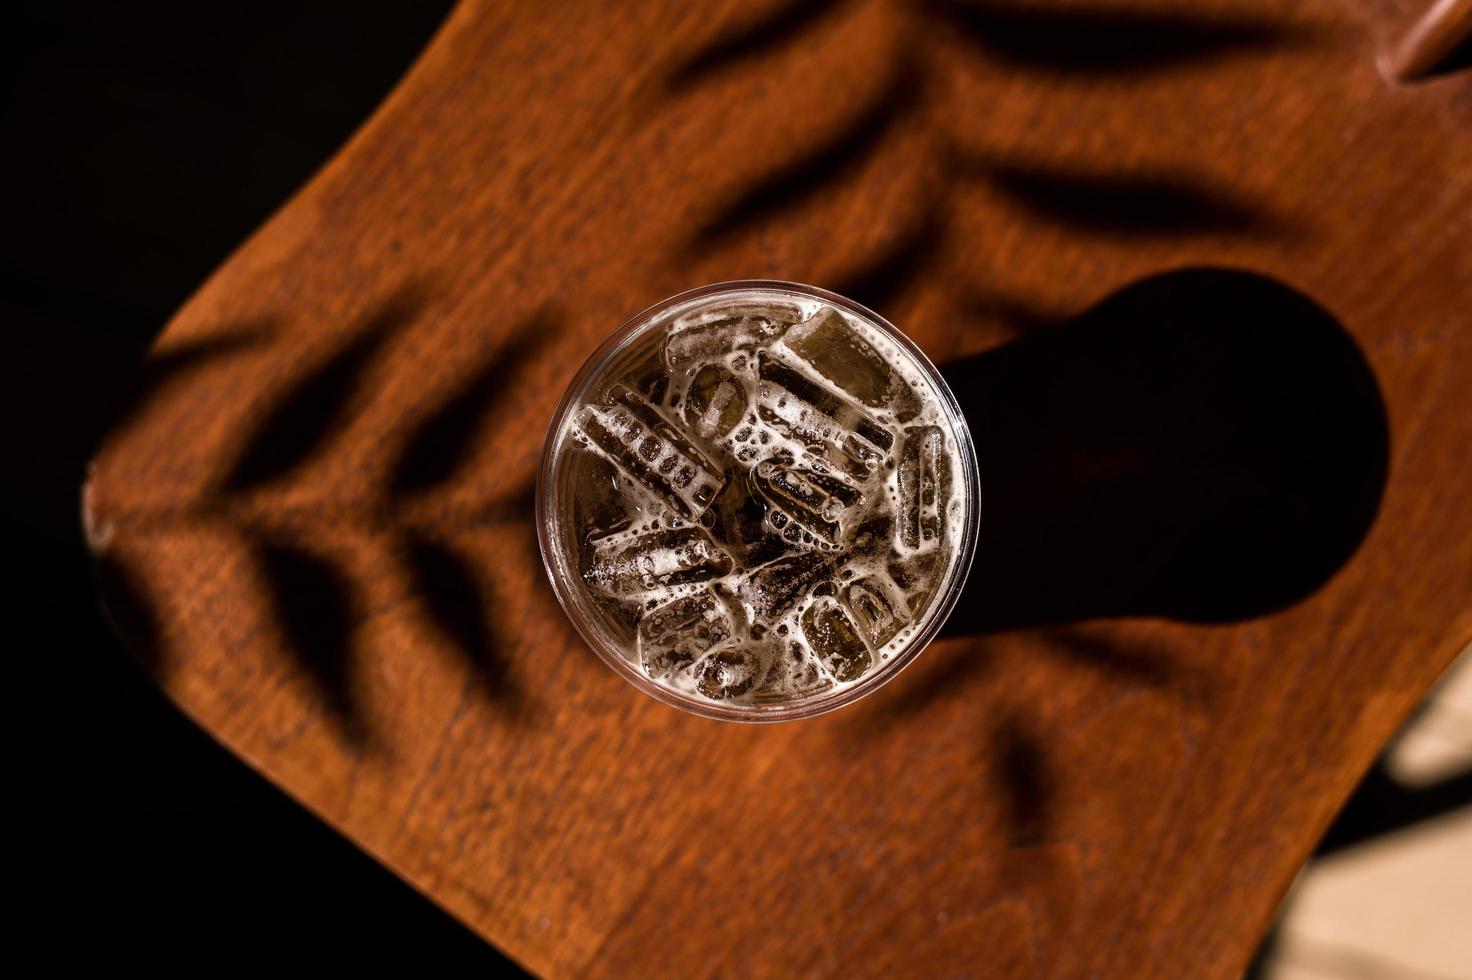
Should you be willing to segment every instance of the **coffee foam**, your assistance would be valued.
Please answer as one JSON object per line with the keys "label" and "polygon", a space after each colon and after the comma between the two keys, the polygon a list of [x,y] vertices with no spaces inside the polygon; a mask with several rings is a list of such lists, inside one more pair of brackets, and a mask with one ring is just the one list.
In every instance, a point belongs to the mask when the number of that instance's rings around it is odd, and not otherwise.
{"label": "coffee foam", "polygon": [[[872,652],[873,664],[862,676],[835,684],[826,691],[857,683],[903,649],[924,622],[929,608],[945,590],[963,534],[966,517],[966,476],[951,424],[942,407],[945,400],[917,360],[884,330],[845,309],[837,309],[846,326],[881,356],[892,371],[919,395],[920,415],[901,424],[887,405],[863,409],[895,437],[884,458],[868,477],[856,481],[865,501],[843,526],[839,545],[829,549],[810,535],[798,547],[822,553],[836,552],[829,588],[819,585],[773,622],[757,623],[754,606],[740,597],[740,586],[756,569],[737,560],[729,574],[704,581],[656,588],[627,600],[642,613],[708,590],[724,604],[735,626],[735,637],[710,651],[756,639],[784,655],[794,643],[809,657],[813,651],[802,630],[802,615],[816,602],[842,597],[850,585],[870,578],[902,603],[908,622]],[[696,326],[710,325],[741,311],[791,310],[782,318],[805,322],[830,306],[812,297],[767,291],[714,295],[668,312],[649,325],[588,390],[594,403],[616,383],[628,384],[654,364],[664,369],[668,382],[661,396],[651,401],[652,407],[718,466],[738,466],[749,472],[761,461],[790,455],[794,465],[832,468],[831,461],[814,452],[810,445],[769,423],[758,410],[762,382],[755,374],[756,357],[762,352],[834,391],[842,391],[814,370],[779,337],[749,349],[690,359],[673,368],[661,355],[664,338]],[[896,539],[871,554],[859,554],[851,547],[856,525],[876,516],[894,517],[899,507],[898,473],[905,429],[934,425],[942,435],[952,477],[940,541],[909,550]],[[721,365],[742,384],[747,410],[727,434],[715,440],[699,439],[684,423],[681,410],[697,372],[712,362]],[[632,523],[612,537],[628,542],[654,530],[683,528],[697,524],[669,511],[654,494],[623,472],[620,489],[627,495]],[[919,561],[939,549],[940,566],[917,586],[904,587],[889,574],[895,562]],[[562,442],[605,457],[618,466],[619,460],[577,430],[575,411],[568,412],[557,438]],[[658,680],[664,685],[698,696],[694,671],[680,670]],[[639,664],[638,642],[630,638],[617,643],[631,663]],[[573,550],[588,547],[579,540],[585,529],[572,528]],[[912,612],[911,607],[921,592],[929,594]],[[729,700],[736,703],[753,700],[750,693]]]}

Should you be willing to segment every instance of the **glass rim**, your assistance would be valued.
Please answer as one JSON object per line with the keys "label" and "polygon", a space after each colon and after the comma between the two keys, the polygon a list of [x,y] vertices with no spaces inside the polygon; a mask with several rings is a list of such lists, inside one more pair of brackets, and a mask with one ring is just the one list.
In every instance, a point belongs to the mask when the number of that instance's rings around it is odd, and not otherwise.
{"label": "glass rim", "polygon": [[[853,300],[816,286],[781,280],[753,279],[723,281],[689,289],[652,304],[624,321],[586,359],[567,386],[549,422],[540,457],[535,494],[536,525],[542,564],[561,608],[585,643],[612,669],[644,693],[672,707],[714,720],[754,723],[788,721],[818,716],[855,702],[891,681],[933,641],[960,597],[973,562],[979,528],[980,476],[974,445],[964,414],[944,377],[914,342],[884,317]],[[571,578],[561,544],[563,523],[552,500],[558,438],[569,412],[581,401],[590,382],[614,357],[657,319],[671,314],[678,307],[724,293],[753,291],[787,292],[833,305],[876,326],[914,360],[926,375],[947,419],[964,474],[966,513],[956,551],[938,594],[926,605],[921,625],[889,660],[853,684],[807,698],[769,704],[727,704],[670,688],[647,676],[603,635],[581,595],[568,584]]]}

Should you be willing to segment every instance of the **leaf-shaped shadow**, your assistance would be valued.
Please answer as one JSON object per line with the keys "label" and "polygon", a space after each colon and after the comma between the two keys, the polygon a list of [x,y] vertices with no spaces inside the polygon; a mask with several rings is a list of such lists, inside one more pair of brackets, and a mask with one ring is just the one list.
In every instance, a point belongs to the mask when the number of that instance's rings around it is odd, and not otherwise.
{"label": "leaf-shaped shadow", "polygon": [[901,58],[887,83],[846,123],[816,147],[769,172],[738,193],[697,228],[692,244],[696,247],[709,246],[793,206],[810,195],[855,171],[881,144],[886,134],[921,98],[923,75],[913,58]]}
{"label": "leaf-shaped shadow", "polygon": [[331,562],[292,543],[270,541],[258,545],[256,557],[265,584],[273,616],[286,642],[286,651],[309,678],[330,713],[340,724],[342,733],[350,744],[362,746],[368,742],[368,731],[358,698],[354,667],[355,629],[361,615],[351,581]]}
{"label": "leaf-shaped shadow", "polygon": [[95,556],[94,569],[104,611],[116,633],[139,664],[153,677],[163,680],[162,630],[158,614],[145,583],[125,564],[111,553],[100,553]]}
{"label": "leaf-shaped shadow", "polygon": [[433,626],[465,660],[474,672],[487,698],[512,718],[521,719],[528,713],[527,699],[509,672],[508,665],[500,653],[490,612],[495,598],[469,563],[444,544],[419,536],[410,536],[404,543],[402,551],[417,593]]}
{"label": "leaf-shaped shadow", "polygon": [[1048,648],[1051,652],[1072,663],[1113,675],[1129,682],[1154,687],[1172,687],[1191,680],[1196,672],[1168,652],[1140,643],[1121,645],[1103,637],[1074,629],[1062,628],[1047,631]]}
{"label": "leaf-shaped shadow", "polygon": [[572,643],[587,651],[587,646],[579,641],[568,618],[553,592],[547,576],[541,573],[543,558],[535,519],[537,476],[531,474],[480,507],[472,516],[472,523],[480,525],[491,524],[511,524],[520,525],[514,537],[519,550],[515,564],[521,569],[530,570],[531,587],[528,602],[541,606],[538,620],[543,624],[552,623]]}
{"label": "leaf-shaped shadow", "polygon": [[1074,229],[1125,236],[1181,235],[1220,232],[1243,234],[1269,233],[1282,230],[1281,222],[1261,207],[1240,199],[1191,175],[1167,173],[1117,173],[1090,171],[1054,166],[1010,163],[976,155],[956,160],[958,175],[984,179],[1037,217]]}
{"label": "leaf-shaped shadow", "polygon": [[261,345],[275,331],[275,319],[262,319],[207,337],[191,340],[151,354],[144,360],[133,382],[115,407],[107,427],[108,431],[119,431],[134,421],[167,385],[183,381],[202,368],[223,358]]}
{"label": "leaf-shaped shadow", "polygon": [[1037,843],[1049,836],[1054,821],[1053,814],[1057,792],[1053,770],[1042,740],[1014,712],[1003,716],[991,730],[983,746],[983,754],[993,765],[994,780],[1004,809],[1011,844],[1015,846]]}
{"label": "leaf-shaped shadow", "polygon": [[477,508],[472,517],[472,523],[479,525],[510,523],[521,523],[531,527],[534,521],[536,504],[535,495],[536,475],[532,474],[518,481],[503,493],[498,494]]}
{"label": "leaf-shaped shadow", "polygon": [[1422,78],[1430,78],[1464,71],[1472,67],[1472,33],[1468,33],[1445,57],[1433,63],[1418,75]]}
{"label": "leaf-shaped shadow", "polygon": [[794,42],[826,15],[844,4],[847,0],[789,0],[758,19],[722,34],[675,65],[665,81],[670,89],[685,88],[736,62]]}
{"label": "leaf-shaped shadow", "polygon": [[[879,701],[880,711],[892,721],[917,715],[931,704],[955,695],[994,666],[994,661],[983,642],[977,641],[970,644],[963,650],[946,650],[941,663],[918,675],[914,667],[892,686],[897,689]],[[872,719],[864,718],[861,730],[865,735],[881,735],[884,728],[872,724]],[[928,658],[940,658],[940,653],[929,653]]]}
{"label": "leaf-shaped shadow", "polygon": [[902,295],[924,269],[927,262],[938,253],[945,239],[946,229],[942,210],[933,204],[925,207],[916,221],[899,235],[883,250],[867,262],[837,280],[834,290],[882,314]]}
{"label": "leaf-shaped shadow", "polygon": [[517,380],[527,366],[557,335],[557,324],[544,313],[523,324],[513,335],[471,379],[439,408],[427,416],[410,435],[401,454],[390,470],[389,489],[391,494],[402,495],[420,492],[445,484],[471,455],[476,437],[498,410],[518,394]]}
{"label": "leaf-shaped shadow", "polygon": [[300,379],[254,428],[221,484],[227,493],[250,489],[283,477],[304,462],[344,426],[353,400],[361,388],[364,371],[391,334],[413,320],[422,302],[421,290],[406,286],[380,305],[345,347]]}
{"label": "leaf-shaped shadow", "polygon": [[[1199,672],[1164,651],[1139,643],[1124,647],[1105,638],[1073,629],[1057,628],[1044,633],[1050,652],[1071,663],[1109,674],[1128,682],[1154,687],[1180,687],[1187,684],[1194,690],[1204,689],[1205,685],[1197,683]],[[887,713],[897,718],[917,714],[930,704],[952,694],[991,665],[982,646],[976,645],[963,652],[947,652],[944,665],[923,676],[918,683],[908,684],[887,706]]]}
{"label": "leaf-shaped shadow", "polygon": [[958,34],[989,55],[1013,66],[1060,72],[1126,76],[1198,64],[1226,57],[1304,44],[1315,32],[1306,26],[1241,15],[1204,15],[1167,9],[1145,10],[1120,6],[1047,3],[996,2],[992,0],[921,0],[920,7],[954,26]]}

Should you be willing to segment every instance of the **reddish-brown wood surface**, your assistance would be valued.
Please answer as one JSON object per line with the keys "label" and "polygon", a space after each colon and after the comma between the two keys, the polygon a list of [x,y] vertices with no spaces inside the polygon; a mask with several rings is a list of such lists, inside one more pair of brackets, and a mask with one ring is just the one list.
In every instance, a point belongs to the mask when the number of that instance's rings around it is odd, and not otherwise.
{"label": "reddish-brown wood surface", "polygon": [[[99,451],[83,507],[113,611],[171,697],[201,725],[337,828],[533,970],[550,975],[884,975],[1231,977],[1243,968],[1297,867],[1382,744],[1472,633],[1472,167],[1467,76],[1393,85],[1376,65],[1423,11],[1411,3],[993,3],[466,3],[364,129],[181,309],[159,342],[140,394]],[[546,421],[577,365],[627,314],[691,285],[738,277],[790,278],[857,294],[902,326],[945,370],[972,414],[988,485],[978,570],[947,635],[873,698],[813,722],[747,728],[688,717],[642,696],[596,661],[568,626],[543,577],[531,524],[531,482]],[[1156,273],[1203,264],[1246,271],[1162,280]],[[1179,360],[1163,337],[1206,337]]]}

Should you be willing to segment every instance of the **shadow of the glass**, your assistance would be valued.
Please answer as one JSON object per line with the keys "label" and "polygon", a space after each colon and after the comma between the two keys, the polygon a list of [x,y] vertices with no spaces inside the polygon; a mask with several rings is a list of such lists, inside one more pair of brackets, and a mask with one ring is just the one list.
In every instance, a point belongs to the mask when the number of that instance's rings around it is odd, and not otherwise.
{"label": "shadow of the glass", "polygon": [[1015,343],[943,367],[972,430],[982,473],[982,531],[968,586],[946,630],[951,634],[1062,624],[1103,617],[1149,615],[1194,622],[1237,622],[1284,608],[1312,594],[1353,554],[1378,510],[1388,466],[1388,423],[1374,374],[1351,337],[1330,314],[1300,292],[1261,274],[1229,269],[1195,268],[1163,273],[1129,285],[1070,322],[1033,330]]}

